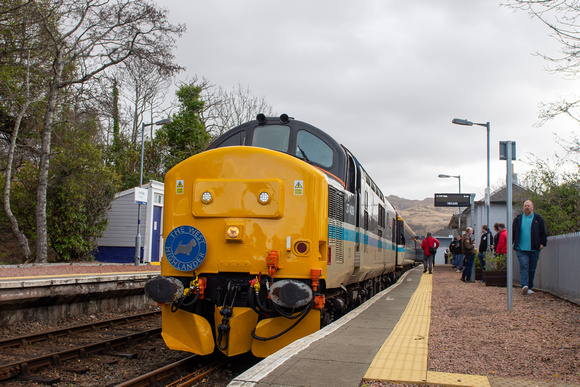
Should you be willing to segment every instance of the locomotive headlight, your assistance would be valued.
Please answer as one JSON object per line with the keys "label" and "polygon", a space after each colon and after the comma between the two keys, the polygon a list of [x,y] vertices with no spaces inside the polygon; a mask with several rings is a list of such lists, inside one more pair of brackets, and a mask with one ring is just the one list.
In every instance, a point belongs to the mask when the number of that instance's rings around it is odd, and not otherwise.
{"label": "locomotive headlight", "polygon": [[306,240],[299,240],[294,243],[293,249],[295,254],[299,256],[305,256],[309,254],[310,250],[310,241]]}
{"label": "locomotive headlight", "polygon": [[226,228],[226,241],[231,241],[240,242],[242,241],[243,227],[244,226],[240,225],[228,224]]}
{"label": "locomotive headlight", "polygon": [[201,199],[204,204],[208,204],[212,202],[213,198],[213,197],[211,193],[212,192],[206,191],[202,193]]}
{"label": "locomotive headlight", "polygon": [[264,191],[260,193],[258,197],[258,201],[262,204],[267,204],[270,200],[270,195],[268,192]]}
{"label": "locomotive headlight", "polygon": [[240,233],[240,231],[238,227],[236,226],[229,226],[227,230],[227,236],[230,238],[238,238]]}

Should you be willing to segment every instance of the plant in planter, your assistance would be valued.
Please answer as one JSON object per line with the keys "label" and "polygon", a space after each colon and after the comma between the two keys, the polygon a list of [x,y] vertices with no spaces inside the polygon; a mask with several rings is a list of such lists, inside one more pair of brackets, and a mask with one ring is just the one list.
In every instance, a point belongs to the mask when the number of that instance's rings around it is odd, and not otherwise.
{"label": "plant in planter", "polygon": [[486,254],[486,261],[485,278],[485,282],[486,286],[494,286],[507,287],[507,256],[504,254],[497,255],[491,254]]}
{"label": "plant in planter", "polygon": [[476,251],[474,264],[474,268],[475,280],[482,280],[483,278],[482,274],[482,270],[477,250]]}
{"label": "plant in planter", "polygon": [[507,267],[507,258],[506,254],[496,255],[492,253],[485,253],[486,267],[485,271],[505,271]]}

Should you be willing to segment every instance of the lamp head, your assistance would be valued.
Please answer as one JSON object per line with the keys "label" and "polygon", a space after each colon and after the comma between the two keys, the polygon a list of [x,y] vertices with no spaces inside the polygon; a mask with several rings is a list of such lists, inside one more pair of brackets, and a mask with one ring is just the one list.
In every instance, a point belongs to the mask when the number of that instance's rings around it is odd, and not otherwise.
{"label": "lamp head", "polygon": [[155,125],[162,125],[169,124],[173,122],[171,118],[166,118],[164,119],[163,119],[159,121],[155,122]]}
{"label": "lamp head", "polygon": [[465,119],[461,119],[455,118],[452,121],[453,124],[455,124],[468,126],[472,126],[473,124],[474,123]]}

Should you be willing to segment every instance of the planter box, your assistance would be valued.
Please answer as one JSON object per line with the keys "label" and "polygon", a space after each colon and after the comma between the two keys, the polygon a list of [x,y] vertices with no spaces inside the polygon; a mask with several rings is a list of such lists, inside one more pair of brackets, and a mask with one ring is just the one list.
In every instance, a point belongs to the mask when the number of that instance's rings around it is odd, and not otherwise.
{"label": "planter box", "polygon": [[485,271],[484,275],[485,279],[485,285],[488,286],[507,287],[507,271],[503,270],[504,271]]}
{"label": "planter box", "polygon": [[482,269],[478,268],[474,269],[475,271],[475,280],[482,280],[483,276],[482,275]]}

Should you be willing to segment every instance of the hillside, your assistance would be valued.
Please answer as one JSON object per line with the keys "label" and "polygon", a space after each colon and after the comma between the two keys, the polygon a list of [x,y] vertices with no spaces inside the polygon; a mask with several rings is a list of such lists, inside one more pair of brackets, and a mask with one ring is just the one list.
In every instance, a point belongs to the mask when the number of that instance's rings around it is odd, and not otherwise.
{"label": "hillside", "polygon": [[457,212],[457,208],[447,207],[434,207],[434,198],[428,198],[421,200],[412,200],[406,199],[393,195],[389,195],[387,199],[395,208],[403,218],[408,225],[413,229],[416,235],[423,236],[428,232],[435,232],[447,226],[453,213]]}

